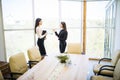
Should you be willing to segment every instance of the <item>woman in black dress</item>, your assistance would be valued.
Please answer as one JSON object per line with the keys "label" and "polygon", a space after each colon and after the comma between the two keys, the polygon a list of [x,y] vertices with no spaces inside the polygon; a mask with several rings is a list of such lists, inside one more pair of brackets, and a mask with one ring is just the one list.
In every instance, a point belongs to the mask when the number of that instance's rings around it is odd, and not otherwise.
{"label": "woman in black dress", "polygon": [[66,43],[68,32],[67,33],[66,23],[65,22],[61,22],[60,26],[61,30],[60,29],[59,35],[55,30],[54,28],[53,31],[54,31],[56,36],[58,37],[59,43],[59,47],[60,53],[64,53],[66,48],[67,43]]}

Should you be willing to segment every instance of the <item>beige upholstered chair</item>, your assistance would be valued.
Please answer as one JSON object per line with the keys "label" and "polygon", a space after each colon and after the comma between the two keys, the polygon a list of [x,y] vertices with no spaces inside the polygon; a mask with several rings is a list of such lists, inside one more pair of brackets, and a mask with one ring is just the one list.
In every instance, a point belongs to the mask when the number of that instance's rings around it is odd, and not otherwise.
{"label": "beige upholstered chair", "polygon": [[34,66],[37,62],[41,61],[41,57],[42,58],[40,54],[39,49],[37,47],[33,47],[29,49],[28,48],[28,52],[27,50],[29,61],[30,67]]}
{"label": "beige upholstered chair", "polygon": [[28,69],[28,68],[27,64],[26,59],[23,52],[19,53],[18,53],[14,55],[10,56],[9,61],[9,62],[11,73],[13,73],[13,77],[15,74],[17,77],[21,75],[27,71]]}
{"label": "beige upholstered chair", "polygon": [[113,73],[113,77],[101,76],[93,76],[92,75],[91,80],[120,80],[120,58],[116,65],[115,69]]}
{"label": "beige upholstered chair", "polygon": [[[116,65],[116,64],[118,61],[120,57],[120,50],[117,50],[114,55],[112,59],[104,58],[101,59],[98,64],[93,67],[93,71],[94,73],[99,75],[99,71],[103,68],[110,69],[109,71],[107,70],[105,70],[101,71],[101,74],[104,75],[113,76],[113,72],[114,68]],[[99,63],[103,60],[111,60],[111,65],[105,65]]]}
{"label": "beige upholstered chair", "polygon": [[81,44],[79,43],[68,43],[67,49],[67,53],[74,53],[72,54],[76,53],[74,54],[80,54],[81,52]]}

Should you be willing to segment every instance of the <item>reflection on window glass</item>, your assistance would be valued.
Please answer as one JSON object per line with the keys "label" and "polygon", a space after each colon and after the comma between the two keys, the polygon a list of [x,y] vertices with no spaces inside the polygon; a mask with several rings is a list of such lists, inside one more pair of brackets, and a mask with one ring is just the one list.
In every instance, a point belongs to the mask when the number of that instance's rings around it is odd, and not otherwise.
{"label": "reflection on window glass", "polygon": [[6,44],[5,42],[6,46],[7,59],[9,59],[10,56],[17,53],[22,52],[24,52],[26,55],[28,48],[32,48],[30,47],[34,46],[34,35],[33,31],[5,31],[5,40]]}
{"label": "reflection on window glass", "polygon": [[33,20],[32,15],[33,17],[32,12],[32,0],[2,0],[3,15],[4,29],[21,29],[25,28],[23,29],[33,28],[33,21],[32,23]]}

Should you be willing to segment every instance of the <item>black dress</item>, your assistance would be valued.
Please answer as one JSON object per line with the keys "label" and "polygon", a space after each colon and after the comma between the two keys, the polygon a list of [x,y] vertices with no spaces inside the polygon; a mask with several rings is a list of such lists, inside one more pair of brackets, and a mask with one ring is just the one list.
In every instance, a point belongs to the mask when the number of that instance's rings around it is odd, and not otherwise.
{"label": "black dress", "polygon": [[56,31],[55,33],[57,37],[58,36],[59,41],[59,45],[60,53],[64,53],[66,48],[67,43],[66,42],[67,37],[68,33],[67,31],[62,29],[59,33],[59,35]]}
{"label": "black dress", "polygon": [[[46,36],[42,38],[41,39],[39,38],[38,37],[37,44],[38,45],[41,56],[46,56],[46,51],[44,45],[44,41]],[[42,32],[42,36],[43,35],[47,32],[43,30]]]}

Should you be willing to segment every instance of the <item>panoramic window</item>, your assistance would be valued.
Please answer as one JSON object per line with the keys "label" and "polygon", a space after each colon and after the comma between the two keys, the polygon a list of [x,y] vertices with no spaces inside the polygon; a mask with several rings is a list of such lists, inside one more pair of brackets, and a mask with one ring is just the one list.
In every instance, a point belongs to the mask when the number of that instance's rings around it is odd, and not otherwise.
{"label": "panoramic window", "polygon": [[99,57],[104,57],[104,46],[105,30],[105,10],[106,10],[105,8],[108,3],[108,1],[97,1],[93,2],[87,2],[87,22],[86,26],[87,24],[86,36],[87,40],[86,38],[86,51],[87,55],[91,56],[89,57],[101,58]]}
{"label": "panoramic window", "polygon": [[[6,52],[7,61],[8,60],[10,56],[19,52],[23,52],[26,53],[28,48],[32,47],[33,45],[34,47],[34,39],[33,24],[33,20],[32,15],[33,17],[32,10],[33,12],[32,7],[32,0],[2,0],[3,15],[4,31]],[[22,7],[21,5],[22,3]]]}
{"label": "panoramic window", "polygon": [[[34,27],[36,18],[42,18],[43,23],[43,27],[48,33],[47,38],[45,41],[45,45],[47,52],[52,53],[60,52],[59,51],[59,42],[52,29],[56,29],[59,33],[60,27],[60,23],[61,21],[65,21],[67,25],[68,35],[67,43],[82,43],[82,30],[83,6],[83,2],[78,1],[56,0],[2,0],[3,19],[4,27],[4,31],[5,41],[7,60],[12,55],[16,53],[21,51],[22,52],[27,53],[27,49],[32,47],[33,46],[37,46],[36,44],[37,38],[34,32]],[[114,44],[109,44],[110,40],[113,41],[112,39],[114,34],[114,27],[112,26],[111,25],[109,29],[107,26],[108,25],[114,24],[115,10],[115,6],[114,4],[110,7],[106,9],[106,5],[110,2],[108,1],[94,1],[96,2],[89,1],[91,2],[87,2],[87,16],[86,41],[86,54],[90,56],[91,57],[102,57],[106,55],[110,56],[107,51],[109,47],[110,51],[112,51],[112,47],[110,47]],[[105,18],[105,12],[107,16]],[[109,33],[109,34],[106,33],[110,32]],[[105,22],[106,19],[106,24]]]}
{"label": "panoramic window", "polygon": [[111,56],[114,52],[113,53],[114,49],[114,43],[115,35],[114,37],[115,33],[114,35],[115,31],[115,21],[116,7],[116,1],[113,1],[113,2],[107,5],[106,12],[106,17],[105,30],[105,36],[104,49],[104,56],[107,57],[111,58]]}

